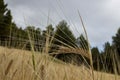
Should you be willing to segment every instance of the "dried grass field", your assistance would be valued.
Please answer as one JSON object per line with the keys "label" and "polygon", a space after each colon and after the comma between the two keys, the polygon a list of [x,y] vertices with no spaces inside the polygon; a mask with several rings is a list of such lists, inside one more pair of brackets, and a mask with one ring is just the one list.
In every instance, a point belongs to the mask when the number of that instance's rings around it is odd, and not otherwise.
{"label": "dried grass field", "polygon": [[[2,47],[0,47],[0,80],[92,80],[93,76],[92,78],[91,70],[87,68],[84,66],[75,66],[71,64],[66,64],[63,62],[53,58],[46,54],[41,54],[36,52],[35,57],[35,70],[34,70],[32,62],[32,52],[23,50],[14,49],[10,49]],[[95,80],[120,80],[120,76],[116,75],[110,74],[99,72],[94,71],[94,76]]]}

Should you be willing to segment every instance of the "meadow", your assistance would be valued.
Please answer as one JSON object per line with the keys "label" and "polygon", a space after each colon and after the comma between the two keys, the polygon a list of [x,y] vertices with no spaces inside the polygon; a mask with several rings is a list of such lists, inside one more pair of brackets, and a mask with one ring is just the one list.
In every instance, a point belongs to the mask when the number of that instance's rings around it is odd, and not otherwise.
{"label": "meadow", "polygon": [[[39,52],[34,52],[37,53],[33,56],[35,56],[35,70],[34,70],[32,62],[32,52],[30,51],[23,50],[11,48],[11,49],[3,47],[0,47],[0,80],[93,80],[92,74],[90,69],[89,69],[83,65],[79,66],[77,66],[70,64],[65,63],[59,60],[55,59],[47,54],[42,53],[41,55]],[[120,80],[120,76],[112,74],[108,74],[108,73],[94,71],[94,80]]]}

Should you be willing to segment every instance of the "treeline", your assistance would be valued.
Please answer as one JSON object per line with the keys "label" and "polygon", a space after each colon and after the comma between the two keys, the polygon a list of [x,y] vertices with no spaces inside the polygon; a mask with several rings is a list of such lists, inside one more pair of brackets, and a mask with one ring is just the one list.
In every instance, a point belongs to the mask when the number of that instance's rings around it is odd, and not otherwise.
{"label": "treeline", "polygon": [[[12,18],[11,11],[7,8],[7,4],[5,4],[3,0],[0,0],[0,45],[3,46],[12,47],[16,48],[20,48],[29,50],[33,47],[35,51],[41,51],[45,50],[49,52],[48,53],[54,52],[59,49],[60,46],[65,46],[71,48],[82,48],[86,50],[88,50],[88,44],[86,40],[82,34],[78,37],[76,38],[70,29],[66,21],[61,21],[57,26],[53,27],[52,24],[48,25],[45,30],[41,30],[40,28],[36,28],[35,26],[27,26],[24,30],[22,27],[18,27],[13,21],[12,23]],[[107,41],[104,45],[104,50],[102,51],[98,51],[100,50],[96,47],[91,48],[93,61],[93,65],[95,70],[108,72],[113,73],[119,73],[120,75],[120,28],[119,28],[116,34],[112,38],[112,44],[111,44],[108,42]],[[71,57],[70,55],[68,60],[66,57],[61,56],[59,56],[63,58],[62,59],[66,60],[66,61],[71,59],[75,57],[77,57],[77,63],[78,65],[81,60],[81,56],[80,55],[78,56],[71,54]],[[46,50],[46,47],[48,47],[49,50]],[[89,64],[89,59],[88,62]]]}
{"label": "treeline", "polygon": [[103,51],[98,51],[100,50],[96,47],[94,47],[90,50],[92,51],[93,63],[94,69],[95,69],[99,71],[103,71],[113,73],[120,74],[120,28],[119,28],[115,36],[112,37],[112,43],[111,44],[108,42],[107,41],[104,45]]}

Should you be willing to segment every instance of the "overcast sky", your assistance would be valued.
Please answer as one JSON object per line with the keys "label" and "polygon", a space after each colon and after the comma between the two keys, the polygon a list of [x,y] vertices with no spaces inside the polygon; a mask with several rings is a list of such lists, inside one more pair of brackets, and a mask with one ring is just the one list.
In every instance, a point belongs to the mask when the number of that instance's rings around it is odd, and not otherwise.
{"label": "overcast sky", "polygon": [[[62,20],[66,20],[72,30],[73,30],[74,34],[74,35],[78,36],[82,31],[83,30],[80,22],[78,14],[78,9],[80,12],[87,30],[90,42],[92,46],[97,46],[101,49],[102,48],[104,43],[107,41],[111,42],[112,41],[111,37],[117,32],[117,30],[120,26],[120,0],[5,0],[6,3],[8,3],[8,8],[11,9],[13,17],[13,22],[14,20],[16,24],[21,27],[25,27],[27,25],[33,25],[40,28],[45,29],[45,26],[50,23],[54,24],[52,25],[56,25]],[[48,20],[48,16],[49,14],[49,18]]]}

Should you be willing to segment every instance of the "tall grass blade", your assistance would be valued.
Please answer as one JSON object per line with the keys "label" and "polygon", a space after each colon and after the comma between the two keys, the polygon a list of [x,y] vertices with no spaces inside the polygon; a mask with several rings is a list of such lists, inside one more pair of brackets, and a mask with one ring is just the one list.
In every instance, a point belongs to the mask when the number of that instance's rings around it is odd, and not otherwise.
{"label": "tall grass blade", "polygon": [[93,65],[92,56],[91,52],[90,45],[88,37],[87,32],[84,25],[82,18],[80,14],[79,9],[78,11],[79,17],[82,24],[82,26],[84,30],[86,38],[88,45],[88,51],[90,59],[90,62],[92,73],[93,80],[94,80],[94,70]]}

